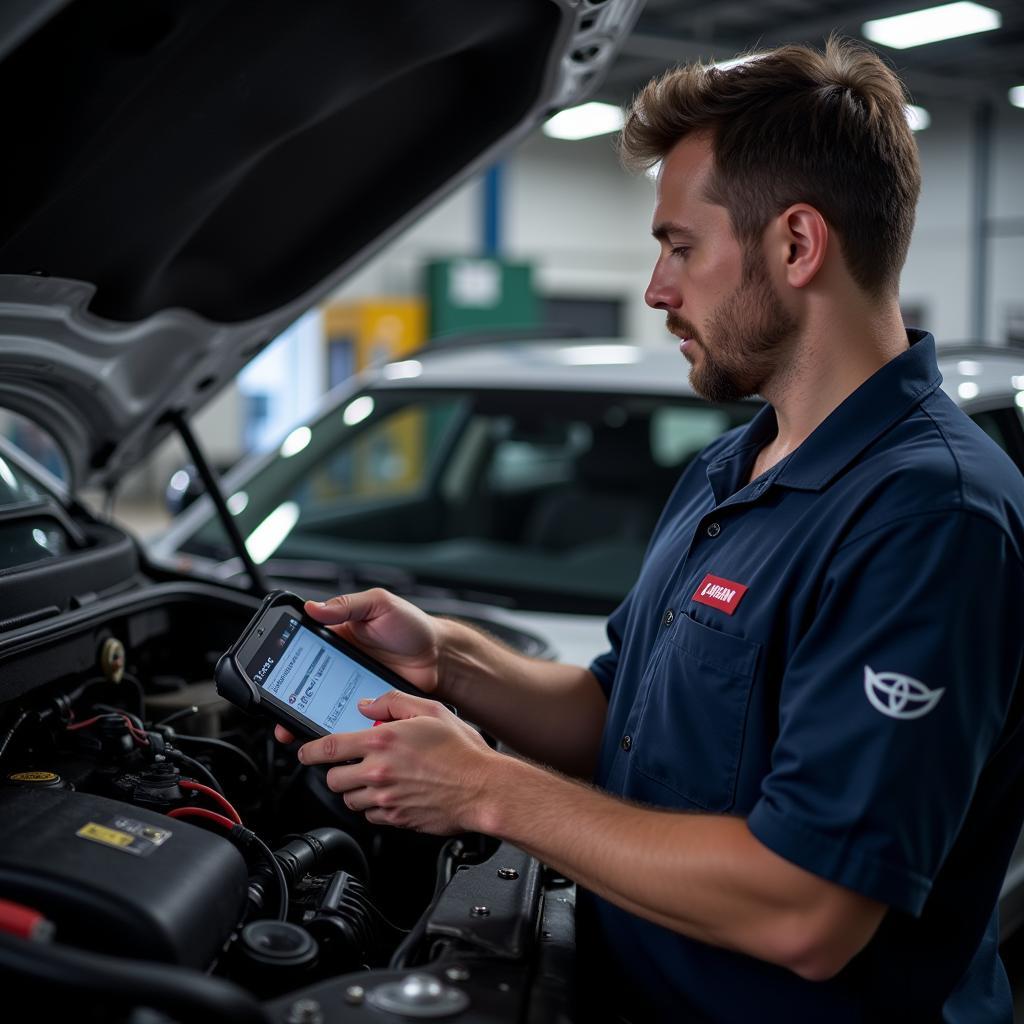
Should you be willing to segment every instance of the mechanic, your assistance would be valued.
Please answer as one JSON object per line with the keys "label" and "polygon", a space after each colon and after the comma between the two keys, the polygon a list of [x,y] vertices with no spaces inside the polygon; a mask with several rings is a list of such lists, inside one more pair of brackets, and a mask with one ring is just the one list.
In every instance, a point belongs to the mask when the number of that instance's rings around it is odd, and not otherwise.
{"label": "mechanic", "polygon": [[511,841],[582,885],[580,921],[592,922],[626,1020],[1011,1022],[1011,994],[997,950],[996,898],[1022,820],[1021,631],[1024,480],[1013,464],[941,391],[932,336],[903,328],[896,289],[913,227],[920,173],[901,84],[877,55],[834,39],[823,52],[787,46],[723,69],[692,65],[668,72],[638,95],[623,132],[622,151],[633,166],[661,161],[652,231],[660,250],[645,300],[665,313],[699,392],[716,402],[758,394],[768,402],[749,424],[718,439],[685,469],[651,540],[639,581],[607,623],[611,649],[586,668],[528,660],[457,622],[434,619],[380,589],[307,606],[310,612],[523,755],[500,753],[439,704],[394,692],[363,707],[383,727],[307,742],[298,753],[303,764],[330,765],[327,784],[370,821],[439,833],[479,831]]}

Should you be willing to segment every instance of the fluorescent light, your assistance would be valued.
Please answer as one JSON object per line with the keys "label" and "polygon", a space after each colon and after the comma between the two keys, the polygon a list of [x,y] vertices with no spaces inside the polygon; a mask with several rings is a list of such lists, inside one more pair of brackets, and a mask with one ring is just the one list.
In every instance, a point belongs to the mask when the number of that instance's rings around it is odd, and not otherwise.
{"label": "fluorescent light", "polygon": [[255,564],[261,564],[274,553],[290,533],[299,519],[300,511],[298,504],[294,502],[285,502],[273,511],[249,536],[244,543]]}
{"label": "fluorescent light", "polygon": [[1009,90],[1008,95],[1010,103],[1017,107],[1024,108],[1024,85],[1014,87]]}
{"label": "fluorescent light", "polygon": [[983,369],[979,362],[972,360],[960,360],[957,364],[957,372],[963,376],[976,376],[981,374]]}
{"label": "fluorescent light", "polygon": [[912,132],[914,132],[926,129],[930,124],[930,114],[925,108],[913,105],[905,105],[905,115],[909,126]]}
{"label": "fluorescent light", "polygon": [[302,426],[292,431],[285,439],[280,448],[280,454],[282,458],[287,458],[297,454],[307,447],[310,442],[312,436],[312,432],[308,426]]}
{"label": "fluorescent light", "polygon": [[1024,409],[1024,391],[1021,391],[1016,394],[1015,398],[1015,402],[1018,407]]}
{"label": "fluorescent light", "polygon": [[173,491],[181,493],[185,491],[189,485],[190,479],[189,474],[183,469],[178,469],[172,476],[168,485]]}
{"label": "fluorescent light", "polygon": [[364,395],[355,399],[345,407],[342,414],[343,422],[350,427],[356,425],[371,415],[374,409],[375,403],[373,397]]}
{"label": "fluorescent light", "polygon": [[590,102],[566,109],[556,114],[545,122],[542,128],[544,134],[553,138],[573,141],[617,131],[622,128],[625,118],[624,110],[617,105],[598,102]]}
{"label": "fluorescent light", "polygon": [[383,373],[386,378],[394,380],[403,379],[409,379],[417,377],[422,373],[422,364],[417,360],[406,360],[387,364],[383,368]]}
{"label": "fluorescent light", "polygon": [[1011,378],[1011,384],[1013,388],[1020,391],[1024,391],[1024,375],[1013,375]]}
{"label": "fluorescent light", "polygon": [[575,346],[562,349],[559,354],[562,361],[571,365],[620,365],[636,363],[640,358],[640,354],[634,346],[624,345],[593,345],[589,346]]}
{"label": "fluorescent light", "polygon": [[961,399],[968,400],[975,398],[979,394],[980,390],[978,383],[967,381],[961,383],[958,387],[958,394]]}
{"label": "fluorescent light", "polygon": [[971,2],[956,2],[886,18],[869,21],[862,25],[863,35],[869,40],[897,49],[903,49],[999,28],[1001,24],[1001,14],[996,10]]}
{"label": "fluorescent light", "polygon": [[17,481],[6,462],[0,457],[0,477],[8,487],[16,491],[18,487]]}

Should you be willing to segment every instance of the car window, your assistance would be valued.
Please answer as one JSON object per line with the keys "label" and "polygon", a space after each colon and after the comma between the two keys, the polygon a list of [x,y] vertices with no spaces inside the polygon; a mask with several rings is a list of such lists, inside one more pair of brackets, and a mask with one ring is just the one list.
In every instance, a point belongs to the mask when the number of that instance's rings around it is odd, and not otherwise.
{"label": "car window", "polygon": [[591,443],[592,433],[587,424],[549,417],[542,419],[527,431],[511,417],[498,417],[490,424],[494,435],[494,445],[490,457],[485,484],[486,489],[493,493],[510,492],[568,481],[571,477],[575,462]]}
{"label": "car window", "polygon": [[655,460],[662,466],[677,466],[710,443],[733,425],[734,419],[732,414],[714,406],[695,403],[679,406],[667,406],[654,410],[651,421],[652,433],[651,437],[652,449]]}
{"label": "car window", "polygon": [[0,444],[0,571],[64,555],[76,547],[74,539],[59,519],[53,507],[53,499],[34,482],[18,465],[14,454],[9,452],[6,459]]}
{"label": "car window", "polygon": [[1018,467],[1024,469],[1024,422],[1021,409],[1017,405],[972,412],[970,416],[985,432],[994,441],[1017,463]]}
{"label": "car window", "polygon": [[[247,499],[236,519],[254,557],[292,564],[301,560],[367,571],[394,569],[426,585],[507,597],[523,607],[609,611],[634,583],[652,529],[681,470],[698,451],[725,430],[747,421],[759,407],[754,402],[715,406],[679,396],[525,392],[486,390],[448,392],[390,388],[347,399],[307,429],[300,446],[285,443],[279,453],[242,485]],[[232,552],[212,519],[181,547],[185,552],[229,559]]]}
{"label": "car window", "polygon": [[324,458],[312,464],[307,472],[298,481],[290,497],[306,512],[330,511],[340,504],[351,507],[361,502],[408,499],[423,493],[427,487],[431,464],[436,461],[437,447],[458,407],[457,401],[435,403],[417,403],[397,409],[376,419],[350,441],[326,452]]}
{"label": "car window", "polygon": [[48,432],[25,417],[7,410],[0,410],[0,436],[54,476],[66,484],[71,480],[67,460],[58,444]]}

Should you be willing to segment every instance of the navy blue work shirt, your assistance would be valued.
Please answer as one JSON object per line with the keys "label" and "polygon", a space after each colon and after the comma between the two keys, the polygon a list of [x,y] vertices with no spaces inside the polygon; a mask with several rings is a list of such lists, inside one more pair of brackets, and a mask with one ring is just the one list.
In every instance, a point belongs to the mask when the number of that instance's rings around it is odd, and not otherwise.
{"label": "navy blue work shirt", "polygon": [[611,649],[591,665],[610,701],[596,783],[613,794],[658,807],[743,816],[756,839],[795,865],[886,904],[890,908],[871,942],[832,980],[814,982],[752,957],[696,942],[588,896],[606,950],[653,1016],[671,1021],[878,1021],[1011,1022],[1011,995],[997,951],[996,900],[1022,818],[1021,611],[1024,606],[1024,478],[1010,460],[941,390],[933,337],[909,331],[911,346],[857,389],[789,456],[750,482],[755,455],[777,434],[774,410],[766,405],[751,422],[712,443],[685,469],[655,531],[637,584],[607,623]]}

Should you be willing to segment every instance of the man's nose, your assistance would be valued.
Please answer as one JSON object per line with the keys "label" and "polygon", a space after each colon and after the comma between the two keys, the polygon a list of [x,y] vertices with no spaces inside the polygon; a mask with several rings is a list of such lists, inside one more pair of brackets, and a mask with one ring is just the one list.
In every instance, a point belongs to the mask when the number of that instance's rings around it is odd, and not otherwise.
{"label": "man's nose", "polygon": [[644,296],[646,304],[652,308],[662,310],[677,309],[682,303],[680,291],[664,268],[660,259],[653,270],[652,276]]}

